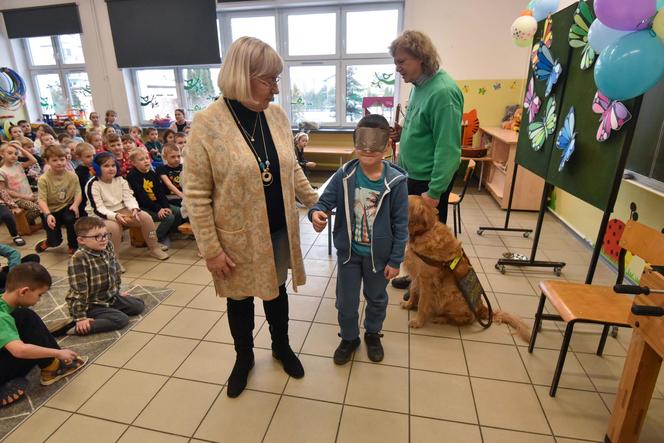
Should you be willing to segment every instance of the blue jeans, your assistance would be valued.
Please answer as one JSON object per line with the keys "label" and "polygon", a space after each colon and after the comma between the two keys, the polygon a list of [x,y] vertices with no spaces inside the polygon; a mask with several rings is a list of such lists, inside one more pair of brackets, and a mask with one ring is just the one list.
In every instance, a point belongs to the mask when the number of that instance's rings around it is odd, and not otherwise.
{"label": "blue jeans", "polygon": [[388,296],[386,290],[387,281],[384,276],[384,269],[380,269],[374,274],[370,256],[362,256],[352,253],[349,262],[342,265],[342,259],[338,261],[336,296],[336,307],[338,311],[338,320],[341,331],[341,338],[345,340],[353,340],[359,337],[359,315],[360,287],[363,282],[363,293],[366,300],[364,327],[368,333],[379,333],[382,329],[383,322],[386,316],[386,310],[388,303]]}

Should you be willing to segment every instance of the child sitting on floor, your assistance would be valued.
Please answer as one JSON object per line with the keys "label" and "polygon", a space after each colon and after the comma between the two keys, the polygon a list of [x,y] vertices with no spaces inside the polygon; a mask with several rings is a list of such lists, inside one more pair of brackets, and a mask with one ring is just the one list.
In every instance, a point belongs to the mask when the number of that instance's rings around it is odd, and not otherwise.
{"label": "child sitting on floor", "polygon": [[[36,219],[40,217],[40,210],[36,202],[37,199],[32,190],[28,181],[25,171],[37,162],[35,157],[29,152],[22,147],[20,143],[14,141],[1,145],[0,152],[4,161],[0,169],[0,186],[4,187],[10,196],[14,199],[17,206],[25,211],[28,222],[33,224]],[[18,158],[19,152],[28,160],[22,163],[18,162]]]}
{"label": "child sitting on floor", "polygon": [[85,188],[85,192],[88,203],[86,207],[86,213],[90,216],[95,216],[103,219],[111,236],[116,256],[118,256],[122,237],[123,228],[140,227],[150,255],[160,260],[169,258],[168,254],[163,251],[168,248],[158,243],[157,236],[152,218],[149,214],[141,210],[126,180],[117,174],[117,163],[113,155],[109,152],[103,152],[95,156],[92,163],[95,170],[95,176],[88,181]]}
{"label": "child sitting on floor", "polygon": [[181,206],[182,200],[184,197],[180,181],[183,167],[181,159],[181,150],[174,144],[166,144],[163,148],[162,155],[165,163],[157,168],[156,172],[162,181],[167,190],[170,191],[167,195],[170,203],[177,206]]}
{"label": "child sitting on floor", "polygon": [[75,172],[78,178],[79,184],[82,194],[81,204],[79,206],[79,216],[87,216],[85,209],[87,204],[87,198],[85,192],[85,186],[89,180],[95,173],[92,163],[95,153],[94,147],[88,143],[79,143],[76,147],[76,155],[80,162],[79,166],[76,167]]}
{"label": "child sitting on floor", "polygon": [[130,154],[130,158],[133,168],[127,176],[127,180],[132,189],[141,209],[151,215],[153,221],[160,221],[156,231],[158,240],[162,245],[170,246],[171,240],[169,236],[171,232],[176,231],[178,226],[183,223],[179,206],[171,205],[166,195],[166,191],[157,173],[152,170],[150,166],[150,161],[146,153],[141,149],[136,148]]}
{"label": "child sitting on floor", "polygon": [[50,146],[44,152],[44,157],[48,164],[49,168],[38,180],[38,204],[42,213],[47,238],[37,243],[35,247],[36,252],[41,253],[50,248],[59,246],[63,241],[61,229],[64,225],[67,233],[68,253],[73,254],[78,247],[74,224],[79,215],[79,206],[82,200],[82,194],[76,173],[64,169],[67,161],[65,150],[60,146]]}
{"label": "child sitting on floor", "polygon": [[102,219],[91,217],[83,217],[76,222],[75,228],[80,248],[69,260],[68,271],[70,289],[66,298],[72,318],[76,322],[75,332],[80,335],[84,335],[121,329],[129,323],[129,316],[139,315],[144,309],[144,303],[142,299],[130,296],[125,292],[120,292],[121,280],[121,268],[110,239],[111,235]]}
{"label": "child sitting on floor", "polygon": [[7,292],[0,298],[0,407],[6,407],[24,397],[28,383],[25,377],[36,364],[41,368],[41,385],[50,385],[80,369],[87,361],[87,357],[79,357],[73,350],[61,349],[39,316],[28,307],[35,305],[50,287],[52,282],[51,277],[45,268],[38,263],[22,263],[14,267],[7,276],[6,287]]}
{"label": "child sitting on floor", "polygon": [[152,164],[155,168],[162,164],[163,164],[162,155],[162,143],[158,139],[158,132],[156,128],[149,128],[147,131],[147,135],[148,139],[145,145],[152,159]]}

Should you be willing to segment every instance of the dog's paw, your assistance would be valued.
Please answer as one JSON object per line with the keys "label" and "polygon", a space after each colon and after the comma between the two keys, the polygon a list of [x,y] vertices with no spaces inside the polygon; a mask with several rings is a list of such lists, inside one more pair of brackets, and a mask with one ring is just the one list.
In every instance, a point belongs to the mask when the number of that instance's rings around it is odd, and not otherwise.
{"label": "dog's paw", "polygon": [[423,326],[423,322],[420,320],[416,318],[409,321],[409,326],[412,328],[417,329],[415,328],[420,328]]}
{"label": "dog's paw", "polygon": [[412,307],[412,303],[409,301],[403,301],[400,303],[400,307],[403,309],[410,310]]}

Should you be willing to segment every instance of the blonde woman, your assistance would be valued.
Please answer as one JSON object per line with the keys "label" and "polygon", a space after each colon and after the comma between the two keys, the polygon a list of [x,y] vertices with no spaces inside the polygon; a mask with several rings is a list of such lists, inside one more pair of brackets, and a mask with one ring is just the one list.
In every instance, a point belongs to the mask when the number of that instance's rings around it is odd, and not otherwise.
{"label": "blonde woman", "polygon": [[[464,103],[464,98],[460,90],[450,75],[439,67],[439,57],[436,49],[428,36],[418,31],[406,31],[391,43],[389,50],[393,57],[397,72],[401,75],[403,81],[414,85],[409,101],[408,110],[402,131],[397,127],[393,137],[394,142],[400,140],[398,158],[399,165],[408,173],[408,194],[422,196],[425,203],[438,209],[440,221],[446,224],[449,194],[451,190],[455,173],[459,167],[461,155],[461,122]],[[392,286],[404,289],[410,285],[408,276],[392,279]]]}
{"label": "blonde woman", "polygon": [[292,268],[292,283],[294,290],[306,282],[299,241],[299,219],[295,204],[296,197],[310,208],[317,200],[317,195],[311,187],[294,155],[291,126],[283,109],[271,103],[275,94],[279,93],[279,76],[283,68],[283,61],[270,46],[256,38],[242,37],[234,42],[227,53],[219,75],[219,86],[223,96],[195,115],[188,143],[183,175],[185,202],[199,249],[213,277],[217,295],[227,298],[227,314],[236,352],[236,361],[228,381],[227,396],[236,397],[245,389],[249,372],[253,366],[254,296],[262,300],[272,339],[273,356],[283,364],[285,372],[296,379],[304,376],[304,369],[288,342],[288,300],[285,286],[288,268]]}

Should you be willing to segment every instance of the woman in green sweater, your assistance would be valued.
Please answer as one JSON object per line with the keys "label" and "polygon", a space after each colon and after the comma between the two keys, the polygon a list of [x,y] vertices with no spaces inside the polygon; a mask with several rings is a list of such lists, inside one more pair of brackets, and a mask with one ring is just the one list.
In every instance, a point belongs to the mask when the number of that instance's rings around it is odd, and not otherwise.
{"label": "woman in green sweater", "polygon": [[[408,190],[410,195],[421,195],[426,203],[438,209],[440,222],[446,223],[449,193],[452,187],[455,173],[459,167],[461,155],[461,127],[464,99],[462,94],[456,83],[447,72],[439,68],[439,56],[430,38],[419,31],[406,31],[390,44],[390,53],[393,57],[397,72],[401,75],[403,81],[414,85],[409,98],[407,114],[402,128],[396,127],[392,139],[399,141],[398,164],[408,172]],[[407,277],[393,279],[393,286],[406,288],[410,282]]]}

